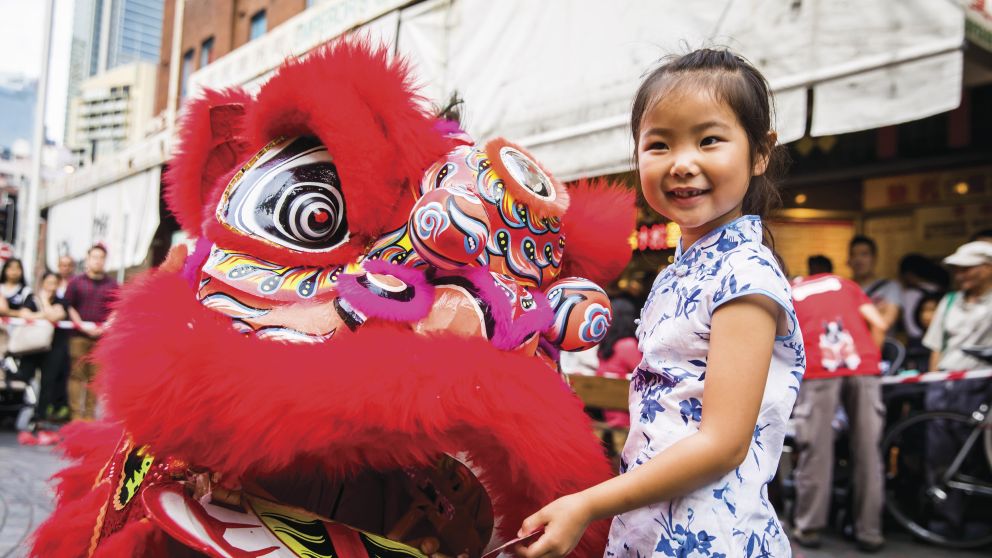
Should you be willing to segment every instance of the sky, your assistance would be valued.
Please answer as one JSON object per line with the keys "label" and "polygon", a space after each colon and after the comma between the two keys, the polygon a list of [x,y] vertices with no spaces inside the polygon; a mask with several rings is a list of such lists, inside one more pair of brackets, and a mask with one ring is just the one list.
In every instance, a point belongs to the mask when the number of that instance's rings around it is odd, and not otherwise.
{"label": "sky", "polygon": [[[36,78],[40,76],[42,67],[44,12],[47,0],[0,0],[0,74],[13,74]],[[64,127],[70,46],[71,44],[73,0],[54,0],[55,7],[54,11],[51,54],[49,61],[49,79],[45,121],[48,138],[62,144]]]}

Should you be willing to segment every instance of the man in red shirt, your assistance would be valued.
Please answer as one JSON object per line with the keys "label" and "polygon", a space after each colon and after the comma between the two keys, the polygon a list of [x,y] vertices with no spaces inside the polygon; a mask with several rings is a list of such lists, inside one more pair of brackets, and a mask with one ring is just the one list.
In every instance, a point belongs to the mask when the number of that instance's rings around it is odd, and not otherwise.
{"label": "man in red shirt", "polygon": [[88,356],[96,342],[103,332],[103,325],[110,315],[110,304],[118,286],[116,281],[105,274],[106,249],[98,243],[89,249],[85,262],[85,272],[71,279],[67,287],[65,299],[69,307],[68,311],[70,318],[77,326],[77,330],[70,339],[70,349],[71,367],[68,385],[68,392],[72,419],[93,419],[95,414],[96,396],[90,385],[97,372],[97,367]]}
{"label": "man in red shirt", "polygon": [[885,545],[881,530],[884,482],[881,456],[878,447],[884,425],[884,407],[881,401],[880,376],[880,349],[886,327],[883,317],[857,283],[832,274],[833,265],[825,256],[812,256],[808,261],[810,276],[796,280],[792,286],[795,308],[806,347],[807,366],[797,402],[793,412],[800,455],[795,474],[797,492],[794,539],[801,545],[814,548],[820,544],[819,531],[826,527],[831,495],[834,441],[833,421],[840,401],[850,419],[850,439],[854,470],[853,484],[855,537],[859,548],[868,551],[878,551]]}

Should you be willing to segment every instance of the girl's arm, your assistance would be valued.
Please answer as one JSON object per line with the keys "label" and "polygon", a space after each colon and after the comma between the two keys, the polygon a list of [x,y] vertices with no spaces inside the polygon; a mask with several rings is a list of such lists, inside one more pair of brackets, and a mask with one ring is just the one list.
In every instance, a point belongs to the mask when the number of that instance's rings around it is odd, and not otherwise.
{"label": "girl's arm", "polygon": [[884,343],[887,329],[885,320],[874,304],[868,302],[859,306],[859,312],[868,325],[871,336],[875,345],[881,347]]}
{"label": "girl's arm", "polygon": [[558,499],[525,520],[518,534],[523,537],[544,525],[544,534],[528,547],[517,546],[516,553],[526,558],[554,558],[571,552],[590,522],[684,495],[718,479],[738,466],[745,458],[752,441],[770,364],[780,309],[774,301],[763,295],[748,295],[719,306],[712,319],[710,348],[704,390],[704,409],[699,431],[677,442],[636,469],[580,492]]}

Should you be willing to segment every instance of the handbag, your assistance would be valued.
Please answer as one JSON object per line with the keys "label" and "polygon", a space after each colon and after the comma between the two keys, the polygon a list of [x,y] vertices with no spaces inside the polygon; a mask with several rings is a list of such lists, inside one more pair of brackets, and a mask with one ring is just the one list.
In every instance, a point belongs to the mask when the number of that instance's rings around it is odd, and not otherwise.
{"label": "handbag", "polygon": [[7,325],[9,338],[7,345],[7,352],[15,356],[19,356],[47,351],[51,349],[54,333],[54,326],[50,321],[38,320],[23,324],[11,324]]}

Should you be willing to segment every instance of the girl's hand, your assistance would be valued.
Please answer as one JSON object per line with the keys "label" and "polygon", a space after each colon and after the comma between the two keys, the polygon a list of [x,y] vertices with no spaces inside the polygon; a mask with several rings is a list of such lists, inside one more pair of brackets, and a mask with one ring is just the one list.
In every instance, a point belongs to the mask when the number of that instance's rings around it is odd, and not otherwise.
{"label": "girl's hand", "polygon": [[575,548],[592,519],[592,514],[587,502],[580,492],[566,496],[554,501],[526,519],[518,532],[519,538],[531,533],[544,526],[544,533],[534,542],[528,546],[517,545],[514,550],[517,555],[526,558],[555,558],[567,555]]}

